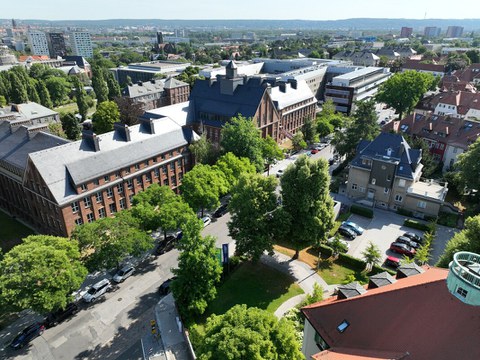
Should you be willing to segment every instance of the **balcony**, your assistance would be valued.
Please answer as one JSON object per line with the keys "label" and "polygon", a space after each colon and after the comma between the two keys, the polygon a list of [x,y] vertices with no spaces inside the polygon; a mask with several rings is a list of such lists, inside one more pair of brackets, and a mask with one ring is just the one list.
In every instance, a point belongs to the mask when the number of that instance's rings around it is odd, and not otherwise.
{"label": "balcony", "polygon": [[448,191],[447,183],[446,182],[442,184],[438,182],[431,179],[427,179],[429,180],[415,182],[411,186],[407,188],[407,193],[410,194],[415,195],[429,199],[443,202]]}

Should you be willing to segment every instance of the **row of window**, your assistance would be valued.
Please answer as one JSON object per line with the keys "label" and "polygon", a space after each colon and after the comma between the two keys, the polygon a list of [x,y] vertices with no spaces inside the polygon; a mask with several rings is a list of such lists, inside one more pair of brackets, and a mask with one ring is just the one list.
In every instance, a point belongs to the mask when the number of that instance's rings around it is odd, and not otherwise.
{"label": "row of window", "polygon": [[[86,214],[87,223],[91,223],[95,220],[95,216],[93,212],[90,212]],[[106,211],[105,207],[103,207],[98,209],[98,218],[105,218],[106,216]],[[119,200],[119,204],[120,210],[126,209],[127,207],[125,198],[123,198]],[[109,203],[109,212],[112,214],[117,212],[117,207],[115,203],[111,203],[110,205]],[[82,225],[84,220],[80,217],[79,217],[75,219],[75,224],[78,225]],[[129,197],[130,203],[132,202],[133,196],[133,195]]]}
{"label": "row of window", "polygon": [[[364,187],[360,187],[356,184],[352,184],[351,188],[353,189],[351,190],[358,190],[358,191],[363,193],[365,192],[365,188]],[[428,204],[424,201],[418,201],[417,203],[417,207],[423,209],[425,209],[427,205]],[[394,199],[396,200],[394,201],[400,203],[403,202],[403,195],[397,194],[396,194]],[[390,189],[386,188],[384,188],[384,193],[387,194],[389,193]]]}

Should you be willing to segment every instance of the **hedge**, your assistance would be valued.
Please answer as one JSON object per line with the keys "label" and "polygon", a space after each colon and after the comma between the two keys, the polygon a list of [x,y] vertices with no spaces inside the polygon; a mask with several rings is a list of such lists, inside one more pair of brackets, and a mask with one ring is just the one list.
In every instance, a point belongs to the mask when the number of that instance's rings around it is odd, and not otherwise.
{"label": "hedge", "polygon": [[428,231],[431,230],[430,226],[427,224],[414,220],[410,219],[406,219],[404,222],[404,226],[410,227],[416,229],[424,231]]}
{"label": "hedge", "polygon": [[363,261],[364,260],[358,259],[349,255],[340,253],[338,257],[338,262],[339,262],[345,265],[350,266],[356,269],[361,270],[365,269],[366,265],[367,264]]}
{"label": "hedge", "polygon": [[401,215],[406,216],[413,217],[413,212],[402,208],[398,208],[397,211],[398,214]]}
{"label": "hedge", "polygon": [[373,210],[369,208],[355,204],[353,204],[350,208],[350,212],[355,214],[363,216],[369,218],[373,218]]}

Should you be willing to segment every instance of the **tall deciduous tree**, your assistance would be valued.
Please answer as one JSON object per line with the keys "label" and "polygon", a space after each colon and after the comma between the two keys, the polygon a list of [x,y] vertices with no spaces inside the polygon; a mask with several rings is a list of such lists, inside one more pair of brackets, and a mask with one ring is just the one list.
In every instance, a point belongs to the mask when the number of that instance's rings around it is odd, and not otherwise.
{"label": "tall deciduous tree", "polygon": [[87,98],[88,96],[80,80],[76,77],[74,77],[73,80],[73,84],[75,88],[75,93],[76,101],[79,113],[81,116],[83,121],[87,119],[87,114],[89,107]]}
{"label": "tall deciduous tree", "polygon": [[105,80],[104,70],[95,64],[92,68],[92,86],[95,92],[97,99],[97,105],[108,100],[109,91],[107,83]]}
{"label": "tall deciduous tree", "polygon": [[61,115],[61,124],[66,136],[69,140],[77,140],[80,138],[81,132],[80,126],[77,119],[73,113],[67,113]]}
{"label": "tall deciduous tree", "polygon": [[335,146],[337,151],[342,155],[347,155],[347,157],[351,157],[354,155],[356,147],[361,140],[372,140],[377,136],[380,131],[375,110],[375,104],[373,100],[356,102],[356,110],[353,116],[353,120],[349,122],[344,130],[336,132],[332,142]]}
{"label": "tall deciduous tree", "polygon": [[216,162],[219,152],[217,148],[213,146],[210,140],[207,139],[204,133],[200,138],[190,145],[189,148],[194,157],[196,163],[212,165]]}
{"label": "tall deciduous tree", "polygon": [[292,144],[294,149],[297,150],[305,149],[307,146],[307,144],[304,138],[303,132],[299,131],[297,131],[293,136],[292,140]]}
{"label": "tall deciduous tree", "polygon": [[128,255],[138,256],[144,252],[153,248],[153,238],[148,235],[143,231],[139,229],[139,221],[128,211],[125,210],[116,214],[115,218],[103,218],[91,223],[87,223],[76,227],[72,234],[72,238],[78,241],[85,265],[91,271],[114,268],[118,266]]}
{"label": "tall deciduous tree", "polygon": [[322,159],[318,160],[312,160],[305,156],[301,156],[295,163],[287,168],[281,178],[281,184],[282,206],[281,211],[286,215],[280,218],[286,222],[286,230],[283,236],[285,240],[291,241],[295,248],[296,252],[295,257],[297,257],[300,249],[312,244],[317,244],[326,240],[329,232],[333,226],[333,201],[329,193],[330,177],[328,171],[328,165],[326,161]]}
{"label": "tall deciduous tree", "polygon": [[252,119],[239,116],[226,123],[222,130],[221,137],[221,145],[225,153],[231,152],[238,157],[245,157],[249,159],[252,164],[256,167],[257,171],[262,171],[264,167],[264,163],[262,155],[262,140],[260,132],[256,127]]}
{"label": "tall deciduous tree", "polygon": [[42,105],[48,108],[53,108],[53,104],[51,100],[50,94],[44,82],[45,81],[37,81],[36,85],[38,96],[39,96],[41,105]]}
{"label": "tall deciduous tree", "polygon": [[40,103],[40,99],[37,90],[36,85],[37,81],[35,79],[29,78],[26,84],[26,87],[29,101],[37,103]]}
{"label": "tall deciduous tree", "polygon": [[9,72],[10,90],[9,97],[10,101],[16,104],[26,103],[28,100],[28,96],[27,91],[24,84],[14,72]]}
{"label": "tall deciduous tree", "polygon": [[128,97],[117,97],[115,100],[120,112],[120,121],[125,124],[129,126],[137,124],[139,117],[143,114],[142,103],[135,103],[134,100]]}
{"label": "tall deciduous tree", "polygon": [[377,101],[383,102],[392,107],[399,113],[399,119],[401,119],[403,114],[407,114],[411,112],[415,106],[425,93],[432,85],[435,81],[434,75],[409,70],[409,71],[395,73],[393,76],[380,86],[379,91],[376,97]]}
{"label": "tall deciduous tree", "polygon": [[315,119],[307,118],[306,117],[304,124],[302,128],[302,132],[304,137],[304,140],[309,144],[313,143],[318,141],[317,128],[316,122]]}
{"label": "tall deciduous tree", "polygon": [[267,137],[263,139],[262,150],[262,154],[264,161],[267,166],[267,174],[269,174],[270,167],[276,160],[280,160],[284,158],[284,155],[282,150],[277,143],[272,137],[268,135]]}
{"label": "tall deciduous tree", "polygon": [[255,359],[299,360],[305,358],[300,350],[300,344],[296,337],[296,333],[292,322],[284,318],[279,320],[272,314],[264,310],[252,307],[248,309],[246,305],[236,305],[222,315],[213,315],[208,318],[203,333],[197,333],[197,327],[194,331],[194,337],[198,338],[197,353],[199,360],[216,359],[228,359],[232,360]]}
{"label": "tall deciduous tree", "polygon": [[70,84],[65,78],[57,77],[50,77],[44,82],[47,88],[54,106],[58,106],[62,104],[65,99],[67,98],[70,91]]}
{"label": "tall deciduous tree", "polygon": [[193,169],[184,175],[181,187],[183,196],[186,201],[195,212],[200,208],[203,216],[204,209],[212,209],[218,206],[220,196],[226,193],[228,189],[228,184],[224,174],[220,171],[208,165],[197,164]]}
{"label": "tall deciduous tree", "polygon": [[112,101],[121,96],[121,91],[119,83],[117,81],[114,76],[112,72],[108,71],[106,75],[106,79],[108,90],[108,99]]}
{"label": "tall deciduous tree", "polygon": [[232,197],[229,204],[231,215],[231,219],[228,224],[229,232],[232,237],[236,242],[236,254],[245,255],[254,261],[258,260],[264,251],[272,251],[273,247],[275,233],[272,220],[273,216],[272,212],[276,210],[277,206],[277,196],[275,192],[278,182],[276,178],[272,177],[265,177],[259,174],[245,174],[240,177],[237,184],[232,191]]}
{"label": "tall deciduous tree", "polygon": [[106,101],[97,105],[96,112],[92,115],[92,120],[94,131],[98,134],[106,133],[113,130],[114,123],[119,121],[120,114],[119,113],[118,107],[115,102],[111,101]]}
{"label": "tall deciduous tree", "polygon": [[460,187],[469,189],[480,190],[480,138],[470,145],[467,151],[463,153],[458,156],[458,160],[455,164],[455,168],[458,172],[457,178],[458,178]]}
{"label": "tall deciduous tree", "polygon": [[189,321],[195,316],[203,314],[209,303],[216,297],[216,285],[220,279],[222,269],[216,257],[215,240],[212,236],[202,237],[200,233],[202,226],[200,221],[193,215],[182,226],[183,235],[176,246],[180,252],[178,263],[178,267],[172,271],[177,277],[171,284],[171,288],[181,315]]}
{"label": "tall deciduous tree", "polygon": [[223,173],[227,182],[228,186],[227,193],[237,182],[241,174],[254,174],[256,171],[255,167],[250,163],[249,159],[245,158],[239,158],[232,153],[226,153],[219,158],[213,168],[217,169]]}
{"label": "tall deciduous tree", "polygon": [[22,240],[22,244],[18,245],[5,254],[0,264],[0,296],[3,302],[19,310],[26,309],[32,309],[40,313],[44,313],[64,307],[71,299],[71,293],[79,288],[88,272],[80,261],[80,255],[78,244],[75,240],[45,235],[32,235]]}

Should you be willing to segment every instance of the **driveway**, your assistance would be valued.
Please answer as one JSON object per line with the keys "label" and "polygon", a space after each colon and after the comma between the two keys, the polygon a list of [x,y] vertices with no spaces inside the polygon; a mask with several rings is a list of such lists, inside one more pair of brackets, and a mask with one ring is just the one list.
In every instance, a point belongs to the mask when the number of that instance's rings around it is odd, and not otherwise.
{"label": "driveway", "polygon": [[[391,243],[395,241],[397,237],[408,231],[423,236],[423,232],[415,229],[404,226],[403,222],[407,218],[396,213],[378,209],[374,209],[374,217],[370,219],[354,214],[350,216],[349,220],[354,222],[366,229],[365,232],[354,240],[347,240],[350,244],[348,254],[357,258],[363,259],[362,253],[368,246],[370,241],[374,244],[378,246],[382,255],[381,263],[390,255],[397,257],[401,255],[391,252],[389,249]],[[438,225],[435,240],[432,249],[432,257],[429,261],[430,265],[434,265],[443,251],[448,241],[458,230]]]}

